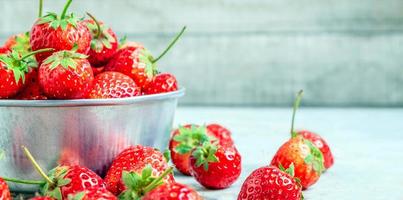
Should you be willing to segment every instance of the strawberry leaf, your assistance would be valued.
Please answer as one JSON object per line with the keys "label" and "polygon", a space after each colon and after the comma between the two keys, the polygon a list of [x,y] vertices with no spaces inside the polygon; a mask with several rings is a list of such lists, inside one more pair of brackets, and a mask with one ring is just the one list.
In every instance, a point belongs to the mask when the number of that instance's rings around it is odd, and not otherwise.
{"label": "strawberry leaf", "polygon": [[[131,172],[123,171],[122,176],[123,183],[125,184],[126,188],[126,190],[122,192],[119,196],[119,199],[130,200],[140,200],[141,198],[144,194],[144,189],[152,183],[156,178],[152,176],[152,167],[149,165],[142,170],[141,174],[135,173],[136,172]],[[155,185],[157,186],[162,184],[164,182],[160,181]]]}

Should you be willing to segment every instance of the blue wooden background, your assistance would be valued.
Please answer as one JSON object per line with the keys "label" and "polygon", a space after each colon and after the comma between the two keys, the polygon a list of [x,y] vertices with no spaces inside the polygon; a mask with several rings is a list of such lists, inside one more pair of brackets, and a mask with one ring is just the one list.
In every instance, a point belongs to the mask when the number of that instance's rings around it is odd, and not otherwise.
{"label": "blue wooden background", "polygon": [[[127,35],[130,39],[144,43],[155,54],[161,52],[174,34],[184,25],[188,25],[188,32],[173,50],[159,63],[161,71],[169,71],[176,74],[182,86],[187,87],[187,95],[180,103],[195,105],[290,105],[296,91],[302,88],[307,92],[303,104],[315,106],[403,106],[403,0],[226,0],[216,0],[212,1],[198,0],[74,0],[71,10],[83,14],[87,10],[112,26],[120,36]],[[0,0],[0,40],[4,41],[8,35],[29,30],[37,14],[37,0]],[[45,10],[60,12],[65,0],[44,0]]]}

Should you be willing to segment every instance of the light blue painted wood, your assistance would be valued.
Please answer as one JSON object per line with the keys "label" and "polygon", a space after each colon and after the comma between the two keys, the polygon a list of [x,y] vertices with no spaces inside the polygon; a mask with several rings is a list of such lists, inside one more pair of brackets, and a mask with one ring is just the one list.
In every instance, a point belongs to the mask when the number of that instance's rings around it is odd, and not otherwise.
{"label": "light blue painted wood", "polygon": [[[314,130],[327,140],[335,157],[335,164],[329,171],[322,175],[318,182],[308,190],[303,192],[306,199],[337,199],[350,200],[363,199],[380,200],[403,199],[403,167],[403,153],[402,149],[403,143],[403,109],[356,109],[301,108],[298,112],[296,119],[296,128]],[[180,107],[177,112],[176,124],[187,123],[196,123],[201,124],[211,122],[219,122],[232,130],[234,139],[243,159],[243,171],[241,177],[233,186],[226,190],[210,191],[202,188],[196,181],[189,177],[175,176],[179,182],[188,184],[195,188],[208,200],[231,200],[235,199],[245,178],[255,169],[268,164],[275,153],[282,143],[286,141],[289,136],[291,109],[266,108]]]}
{"label": "light blue painted wood", "polygon": [[[180,84],[188,89],[187,96],[183,99],[182,104],[201,105],[273,105],[280,106],[289,105],[295,92],[302,88],[307,91],[304,103],[314,106],[403,106],[403,70],[402,66],[403,58],[401,54],[403,45],[403,0],[386,0],[382,1],[370,0],[364,2],[359,0],[307,0],[303,1],[277,0],[221,0],[206,2],[202,0],[185,1],[179,0],[164,1],[160,0],[121,0],[117,1],[103,0],[73,1],[71,10],[82,14],[89,11],[108,24],[121,36],[127,34],[130,39],[143,43],[155,54],[161,52],[170,39],[183,25],[188,25],[188,31],[174,49],[159,63],[161,71],[170,71],[177,75]],[[0,4],[0,41],[4,41],[8,35],[29,30],[36,16],[37,0],[2,0]],[[63,7],[64,0],[53,1],[45,0],[45,11],[58,11]]]}

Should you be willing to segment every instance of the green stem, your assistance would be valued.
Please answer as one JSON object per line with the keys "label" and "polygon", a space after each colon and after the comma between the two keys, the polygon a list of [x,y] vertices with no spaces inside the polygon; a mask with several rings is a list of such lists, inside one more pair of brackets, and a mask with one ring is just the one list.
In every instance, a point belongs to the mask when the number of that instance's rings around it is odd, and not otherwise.
{"label": "green stem", "polygon": [[101,28],[99,23],[97,19],[91,14],[87,12],[86,14],[96,23],[97,29],[97,33],[95,37],[95,38],[99,38],[101,33]]}
{"label": "green stem", "polygon": [[67,1],[64,7],[61,15],[61,19],[64,19],[66,15],[67,11],[69,7],[72,2],[72,0],[67,0]]}
{"label": "green stem", "polygon": [[20,60],[23,60],[31,56],[36,54],[41,53],[53,51],[55,50],[52,48],[44,48],[46,49],[42,49],[35,51],[31,52],[23,56]]}
{"label": "green stem", "polygon": [[291,124],[291,128],[290,132],[292,137],[294,137],[294,124],[296,112],[299,107],[302,97],[303,93],[303,90],[300,90],[297,94],[296,99],[293,106],[292,120]]}
{"label": "green stem", "polygon": [[152,190],[159,186],[161,180],[167,176],[168,174],[172,173],[173,169],[172,165],[171,167],[170,167],[163,172],[160,176],[152,181],[149,185],[145,187],[143,191],[144,191],[144,194],[146,194]]}
{"label": "green stem", "polygon": [[155,63],[163,57],[172,47],[182,35],[186,29],[186,26],[184,26],[180,32],[169,45],[156,59],[152,60],[152,63]]}
{"label": "green stem", "polygon": [[43,4],[43,0],[39,0],[39,7],[38,18],[41,18],[42,16]]}
{"label": "green stem", "polygon": [[43,181],[31,180],[22,180],[13,178],[1,177],[4,180],[10,182],[25,184],[36,185],[40,185],[45,183],[47,183]]}
{"label": "green stem", "polygon": [[54,183],[46,174],[39,165],[33,157],[31,153],[29,151],[25,146],[22,146],[23,150],[25,154],[31,162],[40,175],[45,179],[48,183],[53,185]]}

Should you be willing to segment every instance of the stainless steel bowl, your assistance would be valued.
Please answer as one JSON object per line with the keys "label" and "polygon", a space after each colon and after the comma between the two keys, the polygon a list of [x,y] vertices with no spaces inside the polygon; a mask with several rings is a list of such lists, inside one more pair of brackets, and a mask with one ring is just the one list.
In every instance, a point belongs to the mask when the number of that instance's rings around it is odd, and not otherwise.
{"label": "stainless steel bowl", "polygon": [[[44,169],[49,170],[59,162],[84,165],[100,174],[104,174],[113,158],[123,149],[129,145],[138,144],[156,147],[162,150],[166,148],[176,109],[178,98],[184,95],[185,90],[181,89],[175,92],[121,99],[101,99],[67,100],[28,101],[16,100],[0,100],[0,147],[4,152],[4,157],[0,162],[0,176],[36,180],[40,179],[32,166],[24,155],[20,146],[24,145],[28,147],[39,163]],[[32,186],[10,184],[12,191],[34,191],[38,187]]]}

